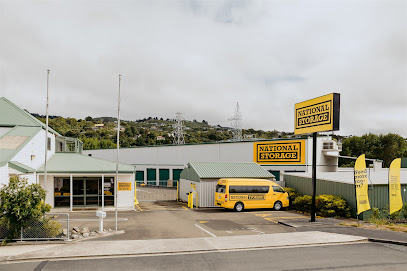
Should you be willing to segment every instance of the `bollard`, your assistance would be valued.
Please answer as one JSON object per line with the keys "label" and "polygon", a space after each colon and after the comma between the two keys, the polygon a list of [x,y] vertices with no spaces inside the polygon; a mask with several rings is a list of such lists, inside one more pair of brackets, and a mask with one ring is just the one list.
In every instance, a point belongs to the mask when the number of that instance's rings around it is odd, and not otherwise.
{"label": "bollard", "polygon": [[102,211],[97,211],[96,214],[97,217],[99,217],[99,231],[103,232],[101,231],[103,231],[103,218],[106,218],[106,212]]}

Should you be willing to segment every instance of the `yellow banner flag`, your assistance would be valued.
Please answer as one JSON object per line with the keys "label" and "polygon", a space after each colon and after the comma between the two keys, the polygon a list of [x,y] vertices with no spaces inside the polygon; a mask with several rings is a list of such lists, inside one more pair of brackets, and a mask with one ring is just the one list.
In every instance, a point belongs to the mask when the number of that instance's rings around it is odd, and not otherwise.
{"label": "yellow banner flag", "polygon": [[365,154],[362,154],[357,158],[354,169],[354,181],[355,183],[356,197],[357,213],[358,215],[363,212],[370,209],[370,205],[368,197],[368,182],[366,166],[365,161]]}
{"label": "yellow banner flag", "polygon": [[400,177],[401,159],[402,158],[398,158],[393,160],[390,166],[389,171],[389,196],[390,214],[391,214],[401,209],[403,205],[401,193]]}

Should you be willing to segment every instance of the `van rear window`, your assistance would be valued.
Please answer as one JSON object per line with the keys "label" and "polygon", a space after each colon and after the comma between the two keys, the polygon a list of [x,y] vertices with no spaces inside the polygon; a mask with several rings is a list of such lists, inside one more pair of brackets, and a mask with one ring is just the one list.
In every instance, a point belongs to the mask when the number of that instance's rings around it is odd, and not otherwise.
{"label": "van rear window", "polygon": [[221,193],[225,193],[226,189],[226,186],[224,185],[217,185],[216,188],[216,192]]}
{"label": "van rear window", "polygon": [[237,194],[256,193],[268,193],[269,191],[269,186],[230,186],[229,189],[229,193],[233,194],[233,193]]}

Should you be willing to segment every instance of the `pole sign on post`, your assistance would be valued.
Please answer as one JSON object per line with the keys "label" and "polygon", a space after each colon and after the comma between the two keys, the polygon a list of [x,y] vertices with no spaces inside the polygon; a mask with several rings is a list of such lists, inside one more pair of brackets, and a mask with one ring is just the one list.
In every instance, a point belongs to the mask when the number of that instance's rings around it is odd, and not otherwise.
{"label": "pole sign on post", "polygon": [[340,97],[340,94],[336,93],[333,93],[326,95],[302,102],[295,104],[295,117],[294,134],[300,134],[313,133],[313,147],[312,170],[312,194],[311,217],[311,222],[315,222],[315,216],[316,210],[315,206],[316,190],[316,178],[317,132],[330,131],[334,131],[339,130]]}
{"label": "pole sign on post", "polygon": [[335,131],[339,130],[340,97],[340,94],[336,93],[333,93],[316,98],[299,103],[295,104],[295,128],[294,133],[299,134],[328,131]]}

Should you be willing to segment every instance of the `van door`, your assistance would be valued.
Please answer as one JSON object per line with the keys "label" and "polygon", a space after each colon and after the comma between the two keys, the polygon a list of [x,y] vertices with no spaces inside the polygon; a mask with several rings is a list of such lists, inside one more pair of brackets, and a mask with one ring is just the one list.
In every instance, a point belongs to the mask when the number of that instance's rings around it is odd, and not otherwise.
{"label": "van door", "polygon": [[223,206],[225,203],[225,199],[226,185],[217,184],[215,192],[215,206],[220,206],[225,207]]}
{"label": "van door", "polygon": [[272,186],[272,198],[273,196],[272,207],[273,207],[275,202],[277,201],[281,201],[283,204],[285,200],[285,193],[284,189],[279,186]]}

